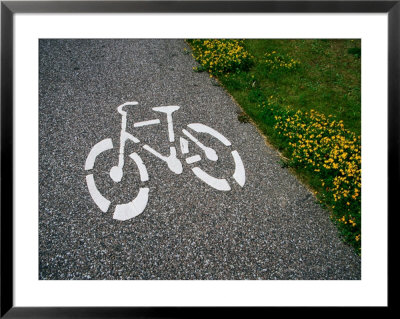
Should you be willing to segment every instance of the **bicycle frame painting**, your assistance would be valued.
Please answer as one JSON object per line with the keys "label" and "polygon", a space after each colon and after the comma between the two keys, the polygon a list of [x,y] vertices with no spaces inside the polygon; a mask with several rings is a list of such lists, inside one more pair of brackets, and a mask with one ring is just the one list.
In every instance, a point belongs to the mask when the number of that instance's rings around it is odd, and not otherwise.
{"label": "bicycle frame painting", "polygon": [[[201,123],[191,123],[186,126],[194,133],[190,133],[187,129],[182,129],[182,133],[187,137],[179,137],[181,155],[186,156],[185,161],[188,165],[193,164],[202,160],[201,155],[197,154],[189,156],[189,140],[195,144],[204,154],[207,159],[214,162],[218,160],[218,156],[215,150],[210,147],[206,146],[197,138],[192,134],[203,133],[210,135],[227,147],[231,147],[230,141],[217,131]],[[125,145],[127,141],[131,141],[137,144],[141,143],[138,138],[127,132],[127,107],[137,107],[139,102],[127,102],[117,107],[117,111],[121,114],[121,124],[120,141],[118,159],[118,164],[112,167],[109,174],[111,178],[115,183],[119,183],[122,179],[124,174],[123,170],[125,161]],[[143,212],[147,205],[149,197],[149,188],[144,186],[139,188],[139,192],[134,199],[126,203],[117,204],[112,218],[123,221],[137,216]],[[176,146],[170,146],[170,154],[167,156],[161,154],[149,145],[143,144],[142,148],[166,163],[169,169],[176,174],[181,174],[183,170],[182,162],[177,156]],[[192,172],[202,181],[211,187],[219,191],[231,191],[230,183],[224,178],[216,178],[204,171],[202,168],[196,166],[191,168]],[[107,151],[112,150],[114,146],[111,138],[106,138],[94,145],[90,151],[85,164],[85,170],[90,172],[94,167],[97,156]],[[98,189],[95,182],[94,174],[88,174],[86,177],[87,186],[90,194],[93,200],[102,212],[108,212],[111,201],[104,197]],[[175,137],[172,116],[173,112],[179,110],[180,106],[162,106],[152,108],[153,111],[158,112],[165,113],[167,117],[168,129],[168,138],[171,145],[175,142]],[[235,167],[232,177],[242,188],[245,183],[245,171],[243,163],[239,154],[235,149],[231,153]],[[144,183],[149,181],[149,176],[145,165],[141,158],[137,152],[129,153],[129,158],[134,161],[140,174],[140,182]],[[140,127],[161,124],[158,118],[139,122],[135,122],[133,126],[137,128]]]}

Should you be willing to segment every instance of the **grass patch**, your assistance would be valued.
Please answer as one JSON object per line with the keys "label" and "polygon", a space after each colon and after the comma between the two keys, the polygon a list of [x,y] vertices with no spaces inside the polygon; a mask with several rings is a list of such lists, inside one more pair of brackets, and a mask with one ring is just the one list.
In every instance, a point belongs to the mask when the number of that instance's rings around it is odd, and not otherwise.
{"label": "grass patch", "polygon": [[246,113],[242,112],[239,114],[238,115],[238,121],[242,123],[246,123],[250,122],[250,118],[249,117]]}
{"label": "grass patch", "polygon": [[[314,191],[320,203],[331,212],[331,219],[338,227],[345,241],[361,253],[361,73],[361,40],[326,40],[322,39],[302,40],[209,40],[187,40],[193,50],[193,56],[199,63],[199,68],[218,78],[220,82],[242,107],[245,112],[258,126],[268,138],[271,143],[288,159],[282,164],[294,170]],[[245,122],[247,116],[241,115],[239,120]]]}

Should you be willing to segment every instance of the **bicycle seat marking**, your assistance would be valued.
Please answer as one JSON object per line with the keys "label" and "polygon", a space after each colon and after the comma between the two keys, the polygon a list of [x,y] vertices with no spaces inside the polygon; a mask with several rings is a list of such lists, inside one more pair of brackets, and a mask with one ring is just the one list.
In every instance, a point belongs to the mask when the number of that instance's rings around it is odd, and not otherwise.
{"label": "bicycle seat marking", "polygon": [[[151,108],[153,111],[166,114],[168,129],[168,138],[170,145],[170,153],[167,155],[163,155],[147,144],[141,145],[139,139],[126,131],[127,117],[127,112],[124,108],[138,105],[138,102],[127,102],[117,107],[117,111],[121,114],[121,129],[119,143],[118,164],[112,167],[109,172],[110,177],[115,183],[119,183],[122,179],[124,174],[125,154],[125,147],[127,140],[139,145],[143,149],[166,163],[168,168],[176,174],[181,174],[183,170],[182,160],[178,158],[175,143],[175,134],[173,124],[172,114],[180,108],[179,106],[163,106]],[[230,141],[220,133],[214,129],[201,123],[191,123],[187,125],[187,129],[182,129],[183,136],[179,136],[179,147],[181,156],[185,158],[186,164],[191,165],[201,161],[206,158],[210,161],[214,162],[218,161],[218,156],[216,151],[212,148],[203,144],[195,134],[200,133],[207,134],[216,139],[226,147],[232,147]],[[123,221],[131,219],[141,214],[145,209],[148,203],[149,195],[149,188],[145,185],[149,180],[148,172],[145,164],[137,152],[132,152],[128,157],[135,163],[139,173],[141,186],[137,195],[129,202],[116,204],[113,216],[114,219]],[[107,212],[111,204],[110,200],[103,196],[97,187],[95,181],[94,173],[91,172],[95,166],[97,157],[104,152],[114,149],[114,145],[111,138],[106,138],[94,145],[88,155],[85,164],[85,170],[89,172],[86,176],[86,181],[89,192],[94,202],[102,212]],[[215,189],[221,191],[231,191],[231,185],[226,178],[218,178],[209,174],[200,167],[196,166],[191,168],[194,175],[206,184]],[[235,150],[231,150],[234,166],[234,171],[231,177],[241,188],[245,183],[245,169],[239,153]],[[133,123],[134,128],[139,128],[148,126],[161,124],[160,119],[152,119]],[[189,141],[193,142],[203,153],[190,155]]]}

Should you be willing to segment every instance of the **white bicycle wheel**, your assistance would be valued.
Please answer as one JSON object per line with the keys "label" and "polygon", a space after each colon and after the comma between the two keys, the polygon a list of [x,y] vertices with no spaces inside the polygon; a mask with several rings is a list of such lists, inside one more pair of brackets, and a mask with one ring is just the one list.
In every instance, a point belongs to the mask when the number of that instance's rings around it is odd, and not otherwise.
{"label": "white bicycle wheel", "polygon": [[[126,203],[116,205],[113,215],[113,219],[124,221],[137,216],[143,212],[147,205],[148,201],[149,187],[140,187],[139,191],[134,199]],[[93,200],[102,212],[107,212],[111,204],[110,200],[104,197],[98,189],[95,182],[94,176],[92,173],[86,175],[86,181],[89,192]],[[109,138],[101,141],[93,146],[87,157],[85,164],[85,171],[91,171],[94,167],[97,156],[106,151],[113,149],[113,144],[111,138]],[[135,162],[140,174],[140,178],[141,182],[145,182],[149,179],[146,167],[140,157],[137,153],[133,153],[128,156]]]}
{"label": "white bicycle wheel", "polygon": [[[226,178],[218,178],[211,175],[198,166],[192,168],[193,173],[201,180],[210,186],[221,191],[230,191],[231,187]],[[192,130],[198,133],[205,133],[210,135],[218,140],[227,147],[231,147],[230,141],[220,133],[214,129],[201,123],[191,123],[187,126]],[[243,163],[239,153],[234,149],[231,153],[235,167],[234,172],[232,176],[236,183],[242,187],[245,185],[245,171]],[[213,161],[218,161],[218,156],[214,150],[204,145],[187,130],[183,129],[183,133],[191,140],[197,144],[204,152],[207,158]],[[188,141],[184,138],[180,139],[181,149],[183,154],[188,153]],[[186,163],[191,164],[200,161],[201,159],[199,155],[197,155],[186,158]]]}

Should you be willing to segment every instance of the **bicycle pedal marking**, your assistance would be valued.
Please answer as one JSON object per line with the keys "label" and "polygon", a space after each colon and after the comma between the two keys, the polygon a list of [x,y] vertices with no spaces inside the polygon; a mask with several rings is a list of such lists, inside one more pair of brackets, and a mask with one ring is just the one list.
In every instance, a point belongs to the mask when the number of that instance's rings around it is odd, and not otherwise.
{"label": "bicycle pedal marking", "polygon": [[156,151],[151,147],[146,144],[147,145],[143,145],[143,148],[153,155],[167,163],[169,169],[173,172],[177,174],[181,174],[183,170],[183,168],[181,162],[176,156],[176,151],[175,147],[170,147],[170,156],[164,156]]}
{"label": "bicycle pedal marking", "polygon": [[[141,145],[141,147],[159,159],[165,162],[170,170],[176,174],[181,174],[183,170],[182,161],[177,156],[174,144],[175,138],[173,126],[172,113],[178,110],[181,107],[172,105],[166,106],[155,107],[151,110],[166,114],[168,129],[168,139],[170,143],[170,154],[166,156],[161,154],[148,145]],[[117,111],[121,114],[121,124],[120,141],[118,156],[118,165],[112,167],[109,172],[110,177],[116,184],[122,180],[124,172],[125,144],[129,141],[136,143],[140,143],[139,139],[126,131],[127,119],[127,113],[126,107],[138,105],[138,102],[127,102],[117,107]],[[128,202],[116,205],[113,214],[113,219],[124,221],[131,219],[141,214],[147,206],[149,198],[149,187],[139,187],[139,191],[135,198]],[[189,140],[195,143],[204,153],[206,159],[216,162],[218,159],[218,155],[214,149],[205,145],[201,142],[186,129],[181,129],[185,137],[179,137],[179,147],[182,155],[189,154]],[[199,167],[191,167],[192,171],[196,177],[214,189],[221,191],[230,191],[231,187],[227,179],[214,177]],[[111,201],[104,197],[96,185],[93,173],[86,175],[86,181],[89,192],[93,200],[102,212],[107,212],[111,206]],[[91,149],[85,163],[85,170],[89,171],[94,168],[97,157],[104,152],[113,149],[114,146],[111,138],[106,138],[94,145]],[[231,142],[224,136],[214,129],[201,123],[191,123],[186,126],[191,130],[197,133],[205,133],[215,138],[227,147],[231,147]],[[246,179],[245,169],[241,158],[237,150],[231,152],[235,167],[233,175],[231,176],[240,187],[244,186]],[[129,154],[129,158],[134,161],[139,172],[140,178],[140,184],[149,181],[149,175],[145,164],[138,153],[134,152]],[[147,126],[156,125],[161,123],[159,119],[153,119],[134,123],[132,127],[139,128]],[[198,162],[202,160],[202,156],[197,154],[186,157],[185,161],[188,165]]]}
{"label": "bicycle pedal marking", "polygon": [[183,129],[182,128],[182,132],[190,139],[199,147],[203,150],[206,156],[209,160],[216,161],[218,160],[218,156],[215,151],[211,148],[206,146],[203,144],[196,138],[190,133],[187,130]]}

